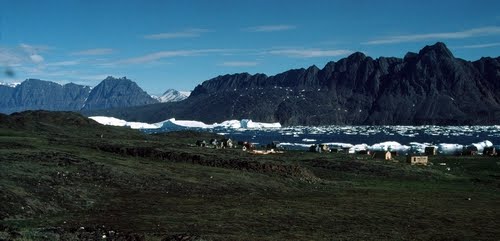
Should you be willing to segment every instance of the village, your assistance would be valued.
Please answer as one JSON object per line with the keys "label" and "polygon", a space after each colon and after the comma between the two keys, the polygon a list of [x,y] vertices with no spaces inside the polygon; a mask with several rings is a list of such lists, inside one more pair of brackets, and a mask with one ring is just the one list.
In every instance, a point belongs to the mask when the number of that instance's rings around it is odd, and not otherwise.
{"label": "village", "polygon": [[[374,159],[390,161],[398,161],[404,159],[407,164],[414,165],[423,165],[425,166],[429,164],[429,156],[435,156],[439,155],[437,146],[429,146],[424,148],[424,153],[408,153],[402,154],[397,151],[389,150],[358,150],[354,152],[351,152],[349,147],[344,147],[340,145],[331,145],[323,143],[324,144],[312,144],[307,151],[314,153],[339,153],[357,155],[363,155],[368,156]],[[223,138],[221,139],[200,140],[196,141],[196,146],[205,148],[224,149],[240,149],[245,152],[258,155],[275,154],[285,153],[286,149],[277,141],[273,141],[266,145],[259,146],[248,141],[234,141],[229,138]],[[493,156],[500,157],[500,152],[497,152],[497,146],[488,146],[480,150],[474,145],[463,146],[462,150],[458,150],[453,153],[447,155],[462,156]]]}

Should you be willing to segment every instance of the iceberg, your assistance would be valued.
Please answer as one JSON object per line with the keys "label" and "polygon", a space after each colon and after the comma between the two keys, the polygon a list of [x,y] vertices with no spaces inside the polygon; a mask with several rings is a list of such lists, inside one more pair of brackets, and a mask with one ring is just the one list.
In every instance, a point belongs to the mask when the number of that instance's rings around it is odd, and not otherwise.
{"label": "iceberg", "polygon": [[127,126],[133,129],[176,129],[174,130],[190,128],[209,129],[221,128],[232,129],[256,129],[277,128],[281,128],[281,123],[266,123],[254,122],[251,120],[246,119],[240,120],[233,120],[225,121],[221,123],[207,124],[199,121],[187,120],[177,120],[173,118],[160,122],[151,124],[147,123],[137,122],[130,122],[116,118],[112,117],[100,116],[91,116],[89,118],[94,120],[101,124],[105,125],[120,126]]}
{"label": "iceberg", "polygon": [[322,143],[325,144],[331,147],[349,148],[352,148],[353,146],[352,144],[348,143],[342,143],[334,142],[331,142],[327,143]]}
{"label": "iceberg", "polygon": [[355,144],[357,145],[353,145],[349,150],[349,153],[352,154],[357,153],[361,151],[367,151],[369,147],[367,144]]}
{"label": "iceberg", "polygon": [[440,144],[437,145],[439,154],[448,155],[454,155],[462,152],[464,146],[459,144],[440,143]]}
{"label": "iceberg", "polygon": [[252,120],[246,119],[244,119],[240,121],[240,128],[247,129],[252,129],[271,128],[281,128],[281,124],[279,123],[267,123],[253,122]]}
{"label": "iceberg", "polygon": [[112,117],[100,116],[93,116],[89,118],[103,125],[120,126],[125,126],[129,127],[133,129],[156,129],[160,127],[160,125],[156,124],[152,124],[137,122],[130,122]]}
{"label": "iceberg", "polygon": [[371,146],[368,149],[372,151],[394,151],[400,153],[407,153],[410,149],[410,147],[405,145],[401,145],[400,143],[393,141],[388,141],[386,142],[378,143]]}
{"label": "iceberg", "polygon": [[492,142],[491,142],[487,140],[485,141],[484,141],[477,143],[472,143],[471,145],[476,147],[478,151],[478,153],[482,154],[484,150],[485,147],[491,147],[493,146]]}
{"label": "iceberg", "polygon": [[409,143],[410,147],[410,152],[416,154],[421,154],[425,153],[425,148],[433,146],[432,144],[428,143],[421,143],[415,142],[411,142]]}
{"label": "iceberg", "polygon": [[172,118],[165,121],[161,122],[162,123],[160,127],[161,128],[167,129],[170,128],[177,128],[181,127],[190,128],[203,128],[203,129],[207,128],[211,128],[213,127],[202,122],[186,120],[177,120],[174,118]]}

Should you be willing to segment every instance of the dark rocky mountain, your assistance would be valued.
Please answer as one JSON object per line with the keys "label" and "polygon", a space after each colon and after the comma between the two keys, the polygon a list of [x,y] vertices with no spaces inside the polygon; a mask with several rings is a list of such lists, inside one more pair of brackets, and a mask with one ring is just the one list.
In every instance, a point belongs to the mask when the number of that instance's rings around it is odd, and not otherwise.
{"label": "dark rocky mountain", "polygon": [[119,107],[145,105],[159,102],[153,98],[139,87],[136,83],[126,78],[127,77],[119,78],[108,77],[98,85],[92,89],[82,110],[95,109],[102,109]]}
{"label": "dark rocky mountain", "polygon": [[173,117],[180,119],[193,119],[208,122],[247,118],[257,121],[272,122],[278,121],[286,125],[357,124],[407,124],[411,125],[428,124],[500,124],[500,58],[485,58],[472,62],[454,57],[445,44],[439,42],[431,46],[427,46],[417,53],[407,53],[404,58],[384,57],[375,59],[358,52],[336,62],[328,62],[323,69],[313,66],[306,69],[291,70],[272,76],[261,74],[250,75],[246,73],[220,76],[206,81],[196,87],[188,99],[178,103],[159,104],[137,108],[113,110],[106,111],[105,114],[133,121],[143,121],[154,122]]}
{"label": "dark rocky mountain", "polygon": [[0,113],[10,113],[28,110],[37,110],[41,109],[45,110],[62,111],[79,111],[83,109],[95,109],[117,107],[124,107],[155,103],[157,102],[141,89],[132,81],[125,78],[117,79],[109,77],[93,89],[89,87],[71,83],[62,85],[53,82],[34,79],[29,79],[14,87],[0,85]]}

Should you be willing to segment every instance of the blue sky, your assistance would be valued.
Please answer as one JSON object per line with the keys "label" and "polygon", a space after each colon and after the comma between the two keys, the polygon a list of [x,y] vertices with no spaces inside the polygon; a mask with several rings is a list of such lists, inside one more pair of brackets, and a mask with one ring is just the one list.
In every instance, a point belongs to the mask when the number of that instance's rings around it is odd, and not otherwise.
{"label": "blue sky", "polygon": [[150,94],[159,94],[167,89],[190,90],[203,81],[220,75],[241,72],[274,74],[293,68],[305,68],[314,64],[321,68],[329,61],[336,61],[357,50],[373,57],[388,56],[403,57],[407,51],[417,52],[424,46],[440,41],[445,42],[457,58],[476,60],[483,56],[498,57],[500,53],[500,1],[493,0],[471,1],[455,0],[387,1],[354,0],[350,1],[318,0],[260,0],[242,1],[216,0],[180,1],[84,0],[50,1],[0,0],[0,69],[13,69],[15,76],[0,75],[0,82],[18,82],[28,78],[36,78],[63,83],[72,82],[93,86],[109,75],[119,77],[126,76],[135,81]]}

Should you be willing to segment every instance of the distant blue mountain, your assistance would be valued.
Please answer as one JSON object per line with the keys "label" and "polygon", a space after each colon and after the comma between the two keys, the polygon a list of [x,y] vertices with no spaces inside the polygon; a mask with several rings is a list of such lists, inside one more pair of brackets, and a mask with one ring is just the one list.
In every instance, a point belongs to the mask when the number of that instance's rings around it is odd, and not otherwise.
{"label": "distant blue mountain", "polygon": [[108,77],[93,89],[88,86],[79,85],[71,83],[62,85],[53,82],[34,79],[28,79],[14,87],[4,85],[0,85],[0,113],[10,113],[28,110],[33,110],[74,111],[135,106],[155,103],[159,102],[151,97],[134,82],[125,78],[118,78]]}

